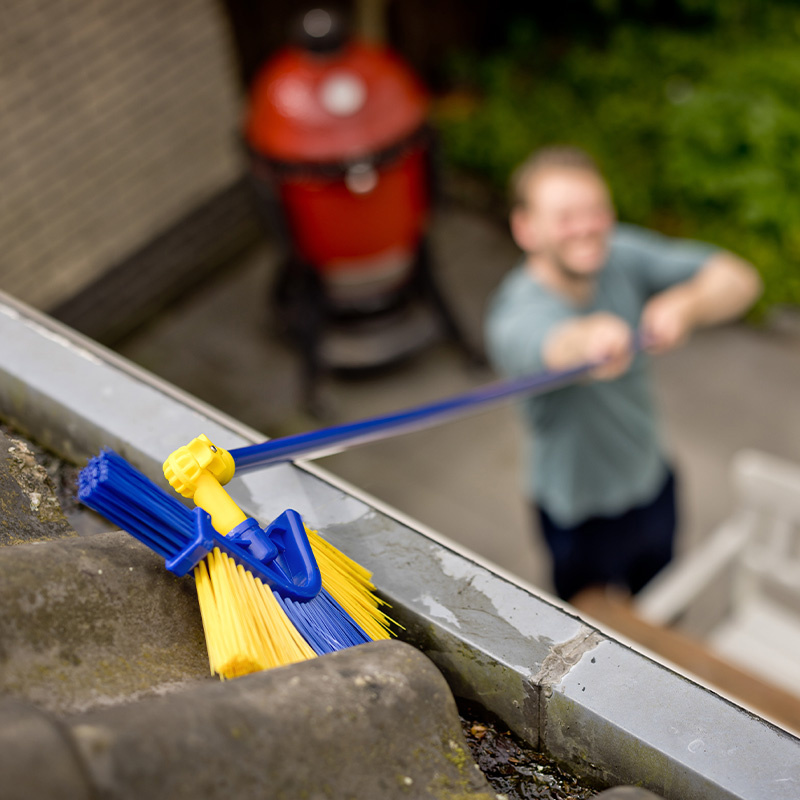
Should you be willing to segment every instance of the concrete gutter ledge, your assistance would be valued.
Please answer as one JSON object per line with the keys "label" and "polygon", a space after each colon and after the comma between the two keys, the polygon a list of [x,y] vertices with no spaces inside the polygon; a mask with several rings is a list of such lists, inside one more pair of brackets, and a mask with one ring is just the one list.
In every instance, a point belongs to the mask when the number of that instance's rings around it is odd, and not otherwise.
{"label": "concrete gutter ledge", "polygon": [[728,800],[732,798],[797,800],[800,783],[800,740],[626,646],[572,614],[419,534],[407,531],[388,542],[378,531],[386,525],[374,518],[337,532],[345,540],[344,550],[358,539],[380,566],[375,578],[407,631],[404,638],[420,647],[442,670],[456,695],[476,700],[505,720],[518,734],[578,774],[607,785],[638,784],[670,800]]}
{"label": "concrete gutter ledge", "polygon": [[568,763],[582,762],[603,773],[603,765],[612,763],[619,782],[643,785],[667,798],[797,798],[800,794],[800,741],[792,736],[613,640],[605,639],[585,651],[569,672],[543,692],[543,738],[547,752]]}
{"label": "concrete gutter ledge", "polygon": [[[284,466],[242,476],[231,491],[247,513],[267,521],[289,506],[297,509],[339,548],[372,570],[381,592],[394,606],[394,616],[408,629],[403,638],[423,650],[442,671],[454,693],[480,702],[528,741],[563,762],[576,774],[599,778],[608,785],[628,783],[644,786],[670,800],[764,800],[796,800],[800,791],[800,741],[629,648],[466,551],[310,465]],[[81,459],[107,443],[158,481],[163,455],[202,432],[229,448],[261,440],[262,436],[13,301],[0,299],[0,336],[16,345],[0,352],[0,403],[42,444]]]}

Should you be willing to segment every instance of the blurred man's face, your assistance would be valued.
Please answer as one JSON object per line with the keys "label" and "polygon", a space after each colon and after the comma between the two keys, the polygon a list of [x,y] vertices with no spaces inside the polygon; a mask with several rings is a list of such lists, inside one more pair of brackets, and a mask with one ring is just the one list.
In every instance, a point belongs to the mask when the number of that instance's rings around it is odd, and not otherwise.
{"label": "blurred man's face", "polygon": [[527,203],[516,223],[523,228],[527,243],[524,248],[529,253],[549,260],[569,278],[590,278],[599,272],[607,257],[609,236],[615,221],[614,210],[606,183],[593,172],[577,168],[552,167],[543,170],[532,177],[527,188]]}

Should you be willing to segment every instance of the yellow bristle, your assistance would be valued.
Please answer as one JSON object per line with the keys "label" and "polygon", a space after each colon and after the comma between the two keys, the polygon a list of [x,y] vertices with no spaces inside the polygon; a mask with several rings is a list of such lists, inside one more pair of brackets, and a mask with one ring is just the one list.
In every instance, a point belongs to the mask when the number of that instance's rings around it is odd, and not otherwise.
{"label": "yellow bristle", "polygon": [[206,561],[202,561],[195,567],[194,575],[202,621],[205,635],[210,667],[212,676],[215,672],[214,665],[218,660],[218,632],[220,628],[219,618],[208,571]]}
{"label": "yellow bristle", "polygon": [[226,555],[216,548],[195,570],[201,614],[205,631],[211,671],[226,679],[260,670],[288,664],[314,657],[315,653],[299,634],[269,589]]}
{"label": "yellow bristle", "polygon": [[316,531],[306,527],[307,534],[322,574],[324,587],[354,620],[358,623],[372,640],[391,638],[391,626],[401,627],[381,611],[379,606],[385,604],[375,594],[375,588],[371,581],[371,573],[333,546]]}
{"label": "yellow bristle", "polygon": [[[195,578],[212,674],[217,673],[224,679],[313,658],[315,653],[280,606],[271,589],[216,548],[195,569]],[[342,553],[315,531],[306,529],[322,575],[323,586],[372,640],[391,638],[390,626],[398,625],[379,609],[385,603],[376,596],[370,572]]]}

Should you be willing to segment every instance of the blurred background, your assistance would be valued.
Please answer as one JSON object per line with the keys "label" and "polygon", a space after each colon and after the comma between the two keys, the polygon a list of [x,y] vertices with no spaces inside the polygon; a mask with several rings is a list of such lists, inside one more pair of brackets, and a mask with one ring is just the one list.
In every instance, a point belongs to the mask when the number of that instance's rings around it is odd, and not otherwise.
{"label": "blurred background", "polygon": [[[430,118],[438,133],[439,172],[474,179],[457,190],[458,198],[502,220],[504,188],[510,169],[537,144],[568,139],[592,151],[610,178],[621,217],[670,232],[714,241],[746,256],[763,270],[767,288],[758,313],[800,302],[800,235],[794,222],[800,116],[795,100],[800,71],[797,54],[800,14],[795,2],[736,0],[580,0],[534,8],[507,0],[472,3],[363,0],[333,6],[354,32],[395,49],[431,93]],[[106,3],[76,6],[55,0],[33,4],[13,0],[3,4],[0,74],[3,288],[36,306],[76,321],[79,295],[92,292],[104,276],[134,266],[138,282],[123,302],[111,291],[104,301],[80,306],[82,327],[110,341],[125,334],[143,314],[165,304],[258,240],[250,198],[241,196],[246,165],[240,145],[249,92],[261,67],[289,41],[301,7],[292,2],[240,0],[171,3],[166,10],[147,0],[132,0],[122,8]]]}
{"label": "blurred background", "polygon": [[[609,178],[621,219],[728,247],[756,264],[767,289],[746,323],[703,334],[687,349],[658,360],[656,370],[669,440],[684,479],[685,501],[681,553],[695,552],[738,507],[728,471],[741,448],[754,448],[800,463],[800,268],[800,227],[796,223],[800,177],[800,7],[788,0],[577,0],[546,4],[442,0],[365,0],[327,5],[333,23],[288,0],[128,0],[124,3],[6,0],[0,10],[0,289],[63,321],[271,437],[395,410],[448,396],[494,379],[481,360],[482,320],[488,295],[519,257],[506,228],[505,184],[512,168],[537,145],[566,141],[589,149]],[[519,490],[519,428],[513,406],[429,431],[350,451],[322,462],[330,471],[541,588],[549,589],[548,566]],[[368,47],[355,61],[325,62],[342,47],[344,29]],[[324,125],[303,81],[325,81]],[[308,221],[330,219],[330,201],[341,214],[328,232]]]}

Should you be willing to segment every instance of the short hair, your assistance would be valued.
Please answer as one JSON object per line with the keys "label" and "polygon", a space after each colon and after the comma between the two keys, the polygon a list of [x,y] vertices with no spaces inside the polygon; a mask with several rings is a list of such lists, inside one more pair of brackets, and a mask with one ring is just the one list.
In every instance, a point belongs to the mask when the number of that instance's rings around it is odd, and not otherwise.
{"label": "short hair", "polygon": [[590,172],[604,180],[602,173],[594,159],[585,151],[578,147],[567,145],[553,145],[538,149],[529,155],[512,173],[509,184],[509,200],[512,209],[525,207],[527,203],[526,190],[530,183],[532,177],[538,173],[551,168],[581,169]]}

